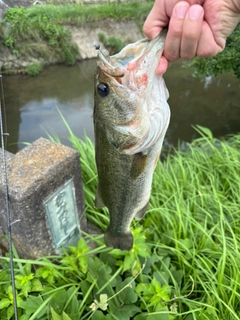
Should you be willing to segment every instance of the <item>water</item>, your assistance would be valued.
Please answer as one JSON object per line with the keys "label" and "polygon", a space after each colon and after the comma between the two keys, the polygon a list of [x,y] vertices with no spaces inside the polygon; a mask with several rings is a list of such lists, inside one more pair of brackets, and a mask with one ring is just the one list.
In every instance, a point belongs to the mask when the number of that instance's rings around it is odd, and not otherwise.
{"label": "water", "polygon": [[[68,133],[66,128],[62,121],[58,109],[62,113],[74,133],[82,139],[86,133],[93,140],[93,122],[92,115],[94,102],[93,97],[93,80],[96,66],[94,60],[84,61],[73,67],[61,66],[53,66],[46,69],[36,78],[25,76],[3,77],[8,131],[10,135],[7,149],[11,152],[15,153],[24,147],[26,142],[32,142],[40,137],[47,137],[47,133],[58,136],[64,144],[70,145],[67,139]],[[170,93],[169,103],[172,115],[170,124],[165,141],[166,145],[177,145],[179,140],[184,141],[190,141],[198,135],[191,126],[198,124],[210,128],[217,137],[232,133],[240,132],[240,81],[230,74],[226,74],[215,79],[208,78],[202,81],[191,76],[192,70],[183,68],[181,62],[172,65],[164,77]]]}

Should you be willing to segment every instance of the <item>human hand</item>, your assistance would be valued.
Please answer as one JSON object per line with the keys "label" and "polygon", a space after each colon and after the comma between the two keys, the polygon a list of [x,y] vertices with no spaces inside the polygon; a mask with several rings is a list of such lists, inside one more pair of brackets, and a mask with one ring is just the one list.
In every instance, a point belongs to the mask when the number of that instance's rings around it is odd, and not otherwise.
{"label": "human hand", "polygon": [[159,34],[162,29],[168,27],[168,31],[165,44],[164,52],[156,71],[159,75],[167,71],[168,63],[182,58],[188,60],[192,59],[197,56],[202,57],[211,57],[222,51],[225,46],[226,39],[231,33],[240,21],[240,0],[187,0],[183,1],[179,0],[156,0],[153,7],[143,26],[143,31],[150,40]]}

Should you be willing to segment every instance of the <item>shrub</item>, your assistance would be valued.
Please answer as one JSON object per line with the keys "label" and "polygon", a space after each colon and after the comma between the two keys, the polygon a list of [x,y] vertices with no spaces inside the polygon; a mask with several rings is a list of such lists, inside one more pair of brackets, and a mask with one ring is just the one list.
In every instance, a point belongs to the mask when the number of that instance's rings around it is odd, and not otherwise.
{"label": "shrub", "polygon": [[37,76],[42,70],[42,64],[38,63],[33,63],[29,64],[26,68],[26,73],[31,76]]}

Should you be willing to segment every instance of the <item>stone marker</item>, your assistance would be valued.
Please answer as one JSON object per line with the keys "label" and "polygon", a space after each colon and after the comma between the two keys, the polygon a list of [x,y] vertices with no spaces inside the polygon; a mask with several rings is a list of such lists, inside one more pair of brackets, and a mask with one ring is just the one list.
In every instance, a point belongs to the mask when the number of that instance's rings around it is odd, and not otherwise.
{"label": "stone marker", "polygon": [[[6,152],[9,205],[12,227],[12,238],[15,246],[20,257],[33,259],[43,256],[61,252],[61,248],[70,245],[76,244],[80,237],[80,229],[87,232],[87,224],[84,212],[84,207],[81,174],[80,169],[79,153],[71,148],[52,142],[46,139],[40,138],[31,145],[18,152],[16,155]],[[1,178],[0,185],[0,226],[7,235],[7,226],[5,208],[5,199],[3,182]],[[0,158],[0,170],[1,177],[3,166]],[[18,220],[21,222],[13,223]]]}

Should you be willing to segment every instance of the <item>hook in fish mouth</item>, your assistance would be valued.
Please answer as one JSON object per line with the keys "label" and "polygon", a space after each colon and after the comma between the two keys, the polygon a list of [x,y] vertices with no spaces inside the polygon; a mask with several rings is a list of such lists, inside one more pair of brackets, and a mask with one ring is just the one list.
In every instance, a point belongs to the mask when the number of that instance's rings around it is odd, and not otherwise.
{"label": "hook in fish mouth", "polygon": [[98,60],[97,64],[99,67],[105,74],[114,78],[119,82],[119,78],[123,78],[126,73],[127,69],[126,67],[118,66],[114,66],[111,62],[111,58],[109,53],[107,49],[103,49],[103,50],[98,49]]}
{"label": "hook in fish mouth", "polygon": [[97,50],[100,50],[100,44],[96,43],[96,45],[95,43],[93,47]]}
{"label": "hook in fish mouth", "polygon": [[113,67],[110,62],[110,55],[108,50],[106,49],[100,50],[100,44],[96,43],[93,47],[98,51],[98,58],[106,65],[111,68],[113,68]]}
{"label": "hook in fish mouth", "polygon": [[[137,88],[148,84],[148,79],[153,77],[153,73],[155,73],[155,68],[156,68],[160,55],[162,54],[163,48],[166,32],[164,31],[158,36],[154,39],[150,41],[150,40],[146,38],[142,39],[135,43],[129,44],[118,53],[114,55],[110,56],[109,52],[106,49],[100,50],[100,44],[95,44],[94,46],[98,52],[98,61],[97,63],[102,72],[106,75],[110,76],[114,78],[120,83],[128,86],[130,81],[136,84],[133,86]],[[150,76],[149,69],[153,69]]]}

